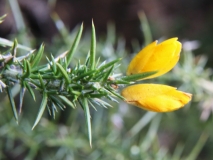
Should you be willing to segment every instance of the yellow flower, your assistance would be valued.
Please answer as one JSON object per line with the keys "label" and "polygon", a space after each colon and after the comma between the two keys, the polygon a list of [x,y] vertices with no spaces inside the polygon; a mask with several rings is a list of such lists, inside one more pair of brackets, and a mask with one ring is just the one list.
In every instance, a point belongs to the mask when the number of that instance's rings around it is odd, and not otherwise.
{"label": "yellow flower", "polygon": [[159,71],[155,74],[150,76],[145,78],[145,79],[157,77],[164,74],[169,71],[175,66],[179,59],[180,55],[181,47],[181,43],[177,41],[177,38],[171,38],[157,45],[157,41],[154,42],[150,44],[139,52],[133,59],[130,63],[127,70],[127,75],[137,74],[140,73],[152,71]]}
{"label": "yellow flower", "polygon": [[128,103],[144,109],[147,110],[157,112],[167,112],[176,110],[182,107],[191,100],[191,94],[182,92],[177,90],[173,87],[165,85],[153,84],[136,84],[138,85],[133,85],[126,88],[122,91],[122,96],[126,98],[126,102]]}
{"label": "yellow flower", "polygon": [[[176,110],[181,108],[191,100],[191,94],[176,90],[176,88],[170,86],[157,84],[137,84],[124,88],[121,94],[125,99],[127,103],[131,104],[149,111],[160,112],[167,112]],[[153,78],[164,74],[169,71],[175,66],[179,59],[181,48],[181,43],[177,41],[177,38],[171,38],[159,44],[155,41],[140,51],[133,59],[130,63],[127,70],[127,75],[137,74],[145,72],[158,71],[153,75],[149,76],[143,79]]]}

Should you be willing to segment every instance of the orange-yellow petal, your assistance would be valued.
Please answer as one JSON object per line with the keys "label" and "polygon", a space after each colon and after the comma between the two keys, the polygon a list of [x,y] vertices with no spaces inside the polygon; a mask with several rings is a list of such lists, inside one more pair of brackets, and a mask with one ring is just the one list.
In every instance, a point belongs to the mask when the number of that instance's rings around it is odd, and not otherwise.
{"label": "orange-yellow petal", "polygon": [[125,98],[127,103],[131,104],[144,109],[147,110],[157,112],[168,112],[176,110],[183,107],[186,104],[191,100],[191,94],[176,90],[176,88],[170,86],[157,84],[136,84],[138,85],[133,85],[126,88],[122,91],[121,95]]}
{"label": "orange-yellow petal", "polygon": [[177,38],[171,38],[157,45],[157,41],[154,42],[150,44],[139,52],[133,59],[130,63],[127,70],[127,75],[136,74],[146,72],[155,71],[159,71],[155,74],[150,76],[145,78],[145,79],[157,77],[166,73],[172,69],[175,66],[179,59],[181,48],[181,43],[177,41]]}

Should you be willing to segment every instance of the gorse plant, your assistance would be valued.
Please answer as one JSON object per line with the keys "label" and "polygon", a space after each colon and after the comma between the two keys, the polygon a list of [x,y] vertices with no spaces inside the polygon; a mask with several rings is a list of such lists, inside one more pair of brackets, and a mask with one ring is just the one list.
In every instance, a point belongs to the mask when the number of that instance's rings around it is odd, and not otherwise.
{"label": "gorse plant", "polygon": [[[116,69],[119,67],[118,62],[121,61],[121,57],[110,62],[100,62],[100,59],[96,59],[96,37],[95,28],[92,22],[91,43],[87,57],[83,63],[79,61],[77,64],[73,64],[72,60],[80,41],[83,30],[83,24],[80,28],[70,49],[57,57],[52,56],[46,57],[48,63],[40,65],[40,61],[44,55],[44,45],[42,44],[38,50],[39,51],[31,50],[24,56],[17,56],[17,48],[27,49],[24,47],[17,44],[19,43],[15,40],[9,51],[3,52],[0,55],[1,66],[0,71],[0,89],[7,92],[15,119],[18,124],[18,114],[21,113],[25,92],[28,91],[35,101],[36,100],[35,91],[36,89],[42,96],[42,98],[37,117],[33,125],[32,129],[38,124],[46,108],[50,115],[54,117],[58,109],[64,110],[66,106],[76,109],[78,103],[81,106],[85,114],[88,131],[89,142],[91,146],[92,137],[90,107],[96,109],[97,105],[105,108],[113,106],[101,98],[106,98],[111,101],[117,101],[120,99],[148,110],[159,112],[166,112],[175,110],[180,108],[191,100],[191,95],[183,92],[177,91],[173,88],[157,85],[153,85],[149,84],[147,87],[135,85],[125,88],[120,96],[119,88],[148,78],[158,76],[167,72],[172,69],[177,62],[179,58],[181,47],[180,43],[175,38],[161,43],[167,45],[159,45],[160,49],[154,45],[155,42],[142,50],[130,63],[126,77],[121,74],[116,74]],[[15,106],[15,102],[12,93],[12,87],[17,84],[21,85],[20,94],[20,99],[18,107]],[[142,63],[146,64],[146,71],[140,64]],[[167,60],[169,63],[162,68],[162,63],[166,64]],[[160,61],[153,62],[153,59],[159,59]],[[166,50],[166,52],[161,52],[161,49]],[[10,46],[7,42],[5,45]]]}

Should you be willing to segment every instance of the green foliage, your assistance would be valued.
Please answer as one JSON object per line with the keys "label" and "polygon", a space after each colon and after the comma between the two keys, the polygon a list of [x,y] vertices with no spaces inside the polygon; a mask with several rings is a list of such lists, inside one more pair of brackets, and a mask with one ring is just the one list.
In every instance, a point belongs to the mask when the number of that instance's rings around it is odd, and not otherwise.
{"label": "green foliage", "polygon": [[[41,45],[37,52],[31,51],[22,59],[16,56],[18,43],[16,39],[12,47],[11,46],[10,59],[8,60],[3,58],[3,63],[0,76],[2,83],[7,84],[6,88],[16,122],[18,122],[18,116],[14,100],[11,93],[11,88],[16,84],[21,84],[19,110],[21,110],[26,89],[30,93],[34,100],[36,99],[34,90],[38,90],[42,94],[42,99],[38,113],[32,129],[38,124],[47,106],[52,116],[55,116],[56,107],[63,110],[67,105],[75,109],[77,101],[84,110],[88,129],[88,135],[91,146],[92,137],[91,128],[89,104],[93,106],[101,106],[106,108],[111,105],[100,99],[105,97],[110,100],[114,100],[115,98],[124,99],[117,91],[118,87],[124,84],[129,84],[139,79],[146,77],[155,73],[156,72],[145,73],[132,76],[126,76],[119,78],[115,78],[114,74],[116,67],[116,63],[122,59],[117,59],[108,63],[102,62],[99,65],[96,60],[96,43],[95,28],[92,23],[91,47],[84,64],[78,62],[75,67],[70,67],[70,63],[79,43],[83,30],[83,26],[82,24],[69,51],[65,52],[66,54],[59,55],[59,58],[54,58],[51,54],[51,60],[47,59],[48,63],[44,65],[39,65],[44,53],[44,44]],[[5,56],[4,52],[1,57]]]}

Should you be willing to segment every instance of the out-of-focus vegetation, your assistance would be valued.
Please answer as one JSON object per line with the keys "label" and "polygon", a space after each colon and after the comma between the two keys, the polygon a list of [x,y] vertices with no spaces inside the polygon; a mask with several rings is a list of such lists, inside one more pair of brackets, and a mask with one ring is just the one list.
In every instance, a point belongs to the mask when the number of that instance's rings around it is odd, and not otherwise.
{"label": "out-of-focus vegetation", "polygon": [[[192,49],[198,47],[196,42],[192,41],[183,42],[183,49],[180,62],[172,71],[158,78],[147,81],[175,86],[179,89],[193,94],[193,99],[191,103],[184,108],[174,112],[168,113],[158,113],[148,112],[122,102],[112,104],[114,108],[97,108],[97,111],[91,109],[93,139],[91,148],[88,140],[84,114],[81,108],[75,109],[68,108],[64,111],[59,110],[55,119],[49,116],[47,112],[43,117],[37,127],[33,130],[31,130],[39,108],[39,98],[35,103],[29,95],[25,96],[23,110],[20,119],[19,125],[15,124],[8,98],[1,92],[0,111],[0,159],[46,159],[68,159],[86,159],[90,160],[101,159],[130,160],[128,159],[143,160],[177,160],[181,159],[186,160],[208,160],[213,158],[212,147],[213,140],[212,113],[213,102],[212,95],[213,91],[212,74],[211,69],[206,67],[207,58],[202,55],[195,57]],[[124,74],[131,56],[125,48],[125,41],[121,38],[116,37],[115,30],[112,24],[108,26],[107,34],[103,36],[97,35],[97,57],[107,61],[113,60],[119,57],[123,57],[121,70]],[[55,15],[52,15],[60,34],[54,37],[52,45],[46,44],[45,53],[56,55],[65,51],[69,48],[73,41],[76,30],[69,32],[65,27],[60,19]],[[20,43],[28,47],[33,48],[37,41],[28,31],[25,25],[21,22],[20,32],[10,37],[16,37]],[[79,48],[73,59],[84,61],[86,57],[87,50],[90,46],[90,33],[85,33],[79,45]],[[142,48],[136,40],[132,44],[135,54]],[[146,20],[141,16],[143,30],[141,31],[148,33]],[[13,92],[14,96],[18,94],[18,89],[14,87]],[[150,42],[151,36],[147,34],[146,40]],[[13,10],[17,15],[21,16],[20,12]]]}

